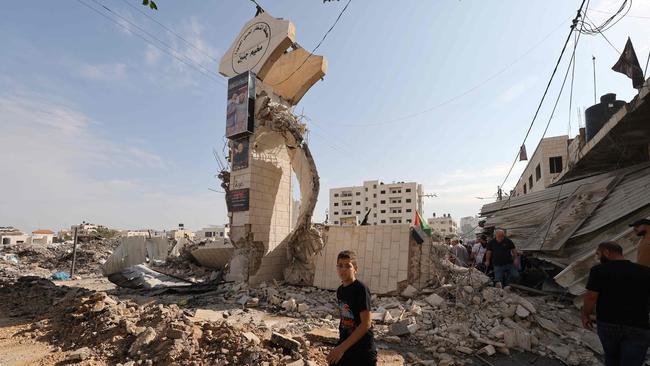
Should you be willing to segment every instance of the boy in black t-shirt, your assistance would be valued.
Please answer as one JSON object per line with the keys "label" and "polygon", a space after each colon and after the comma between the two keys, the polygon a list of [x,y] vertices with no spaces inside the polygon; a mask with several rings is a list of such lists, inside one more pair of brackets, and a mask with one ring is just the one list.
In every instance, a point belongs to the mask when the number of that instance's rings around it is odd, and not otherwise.
{"label": "boy in black t-shirt", "polygon": [[371,318],[370,314],[371,304],[371,296],[368,288],[362,283],[356,279],[357,268],[356,255],[353,251],[345,251],[339,253],[337,259],[337,272],[343,284],[337,289],[337,301],[340,314],[339,335],[339,342],[326,358],[330,365],[343,366],[347,365],[362,366],[376,366],[376,352],[373,333],[371,327]]}

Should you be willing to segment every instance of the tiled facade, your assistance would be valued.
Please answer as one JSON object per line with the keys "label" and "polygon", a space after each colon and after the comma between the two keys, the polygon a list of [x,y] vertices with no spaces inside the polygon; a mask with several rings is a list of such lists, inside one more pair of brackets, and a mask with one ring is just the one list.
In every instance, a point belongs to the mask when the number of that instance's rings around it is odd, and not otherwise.
{"label": "tiled facade", "polygon": [[435,212],[433,217],[427,219],[427,224],[436,232],[444,237],[447,236],[453,236],[457,235],[458,231],[458,226],[456,222],[449,214],[445,214],[441,217],[435,217]]}
{"label": "tiled facade", "polygon": [[336,261],[338,253],[343,250],[352,250],[357,253],[359,271],[357,277],[369,287],[372,293],[383,294],[398,290],[399,283],[407,281],[409,272],[409,225],[400,225],[362,226],[347,227],[341,226],[332,226],[328,228],[327,239],[324,250],[316,256],[316,268],[314,280],[314,286],[328,289],[336,289],[341,283],[336,270]]}

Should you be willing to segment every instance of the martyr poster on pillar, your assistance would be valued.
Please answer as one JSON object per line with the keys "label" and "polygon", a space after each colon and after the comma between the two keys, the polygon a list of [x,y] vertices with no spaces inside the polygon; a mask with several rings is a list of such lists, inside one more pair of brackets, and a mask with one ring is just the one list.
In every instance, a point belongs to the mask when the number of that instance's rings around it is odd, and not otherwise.
{"label": "martyr poster on pillar", "polygon": [[255,86],[256,75],[251,72],[245,72],[228,80],[226,134],[226,138],[236,138],[253,132],[254,124]]}

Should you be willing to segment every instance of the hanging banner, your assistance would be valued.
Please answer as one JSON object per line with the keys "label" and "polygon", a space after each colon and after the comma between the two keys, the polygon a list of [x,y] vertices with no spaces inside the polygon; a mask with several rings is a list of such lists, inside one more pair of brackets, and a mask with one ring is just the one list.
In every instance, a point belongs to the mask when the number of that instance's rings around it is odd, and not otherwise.
{"label": "hanging banner", "polygon": [[231,141],[231,159],[232,165],[231,170],[234,171],[248,168],[249,164],[249,136],[241,139]]}
{"label": "hanging banner", "polygon": [[243,135],[252,133],[254,126],[255,85],[256,75],[251,72],[245,72],[228,80],[226,132],[226,138],[235,138]]}
{"label": "hanging banner", "polygon": [[230,212],[245,211],[249,211],[249,188],[241,189],[231,190],[228,195],[227,200],[228,206]]}

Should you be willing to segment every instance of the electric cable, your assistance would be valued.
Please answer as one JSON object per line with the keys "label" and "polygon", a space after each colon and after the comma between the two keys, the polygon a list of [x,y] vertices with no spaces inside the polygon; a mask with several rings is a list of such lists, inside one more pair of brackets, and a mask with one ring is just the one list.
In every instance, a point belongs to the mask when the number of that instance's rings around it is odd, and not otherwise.
{"label": "electric cable", "polygon": [[276,86],[281,84],[285,82],[291,78],[298,70],[300,70],[309,59],[317,50],[320,47],[327,37],[337,24],[347,9],[350,4],[352,0],[348,0],[347,3],[339,14],[335,21],[330,28],[329,28],[320,41],[305,59],[292,73],[283,80],[277,83],[269,85],[272,86]]}

